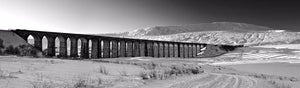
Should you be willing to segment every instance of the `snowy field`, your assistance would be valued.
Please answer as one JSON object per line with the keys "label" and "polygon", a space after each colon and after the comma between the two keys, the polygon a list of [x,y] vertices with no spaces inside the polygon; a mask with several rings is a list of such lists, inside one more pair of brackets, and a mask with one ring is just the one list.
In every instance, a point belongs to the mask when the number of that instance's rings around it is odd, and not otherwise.
{"label": "snowy field", "polygon": [[[250,48],[239,49],[235,51],[218,57],[210,58],[196,58],[192,59],[178,58],[152,58],[146,57],[124,58],[89,60],[71,60],[52,58],[30,58],[26,57],[4,56],[0,56],[0,88],[73,88],[79,86],[83,88],[94,88],[93,85],[102,88],[299,88],[300,71],[297,69],[300,68],[299,51],[296,49],[279,49],[260,47],[252,47]],[[203,73],[193,75],[189,74],[185,75],[177,75],[163,80],[157,79],[146,80],[141,77],[141,73],[148,71],[150,70],[144,67],[150,65],[158,68],[167,68],[162,65],[166,65],[173,69],[173,66],[187,66],[189,65],[199,67],[203,70]],[[163,70],[154,70],[155,73],[167,72]],[[170,73],[162,73],[162,75],[168,74]],[[182,69],[191,69],[183,67]]]}

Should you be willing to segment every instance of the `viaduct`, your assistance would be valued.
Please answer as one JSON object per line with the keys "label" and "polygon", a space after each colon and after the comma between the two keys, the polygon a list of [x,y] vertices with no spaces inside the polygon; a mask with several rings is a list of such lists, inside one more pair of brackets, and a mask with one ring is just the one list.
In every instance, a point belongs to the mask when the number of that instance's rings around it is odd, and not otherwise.
{"label": "viaduct", "polygon": [[[220,51],[224,51],[224,49],[220,49],[219,45],[214,45],[199,43],[176,42],[172,41],[162,41],[154,40],[134,39],[127,38],[111,37],[94,35],[80,34],[65,33],[55,32],[37,31],[29,30],[15,29],[17,30],[11,30],[22,38],[27,41],[27,38],[31,35],[34,39],[34,48],[38,49],[38,50],[42,51],[42,38],[46,36],[48,43],[46,54],[47,57],[52,57],[56,55],[55,48],[55,39],[58,38],[60,42],[59,43],[59,53],[58,57],[66,58],[71,57],[78,58],[76,57],[85,58],[107,58],[128,57],[138,57],[142,56],[149,57],[168,57],[191,58],[198,57],[204,55],[203,52],[208,52],[212,56],[217,55]],[[70,41],[70,49],[68,52],[67,45],[67,39],[71,40]],[[79,50],[78,43],[79,39],[81,42],[81,46]],[[90,48],[89,43],[92,43]],[[68,56],[67,52],[71,53]],[[212,51],[208,49],[215,49]],[[229,46],[232,47],[238,47],[236,46]],[[80,50],[80,53],[77,51]],[[223,53],[225,52],[220,52]]]}

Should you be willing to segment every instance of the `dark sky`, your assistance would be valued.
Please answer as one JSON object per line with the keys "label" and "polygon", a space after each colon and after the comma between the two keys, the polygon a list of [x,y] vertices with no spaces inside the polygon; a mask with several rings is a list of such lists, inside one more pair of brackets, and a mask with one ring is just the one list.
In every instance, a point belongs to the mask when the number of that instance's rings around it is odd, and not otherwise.
{"label": "dark sky", "polygon": [[53,31],[80,33],[98,33],[117,32],[121,32],[158,25],[172,25],[193,24],[215,22],[222,22],[226,21],[231,22],[236,22],[247,23],[271,27],[271,28],[296,31],[300,28],[300,3],[294,1],[280,0],[9,0],[3,1],[0,1],[0,29],[17,28],[21,28],[34,30]]}
{"label": "dark sky", "polygon": [[135,0],[135,3],[131,4],[139,4],[144,6],[142,7],[158,15],[163,16],[168,19],[166,20],[171,20],[180,24],[195,24],[205,22],[217,22],[221,21],[240,22],[260,25],[267,26],[277,29],[291,30],[296,31],[300,28],[300,3],[296,2],[281,0],[223,0],[205,0],[207,1],[201,0],[156,0],[156,2],[152,1],[144,2],[147,0]]}

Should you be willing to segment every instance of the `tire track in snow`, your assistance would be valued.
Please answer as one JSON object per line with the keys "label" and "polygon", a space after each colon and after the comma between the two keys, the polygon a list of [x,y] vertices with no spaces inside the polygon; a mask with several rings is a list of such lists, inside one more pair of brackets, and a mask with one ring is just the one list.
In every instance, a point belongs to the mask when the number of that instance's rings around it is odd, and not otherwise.
{"label": "tire track in snow", "polygon": [[256,84],[257,84],[257,80],[254,79],[250,77],[234,75],[227,75],[217,74],[212,74],[205,76],[206,77],[199,78],[195,80],[187,81],[183,83],[175,84],[168,88],[255,88]]}
{"label": "tire track in snow", "polygon": [[204,77],[195,79],[196,80],[186,81],[182,83],[180,83],[173,85],[170,87],[168,88],[192,88],[197,85],[202,84],[204,84],[208,82],[212,81],[218,78],[219,75],[216,75],[210,74]]}

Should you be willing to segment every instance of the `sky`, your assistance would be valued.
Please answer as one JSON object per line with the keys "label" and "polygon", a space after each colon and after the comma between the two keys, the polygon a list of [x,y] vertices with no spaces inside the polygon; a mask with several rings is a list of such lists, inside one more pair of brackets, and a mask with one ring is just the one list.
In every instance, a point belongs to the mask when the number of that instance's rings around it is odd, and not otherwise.
{"label": "sky", "polygon": [[294,1],[282,0],[281,1],[277,0],[0,0],[0,29],[22,29],[46,31],[90,34],[107,33],[131,31],[137,29],[155,26],[164,26],[177,25],[194,24],[216,22],[236,22],[260,25],[278,29],[293,31],[300,31],[300,3]]}

